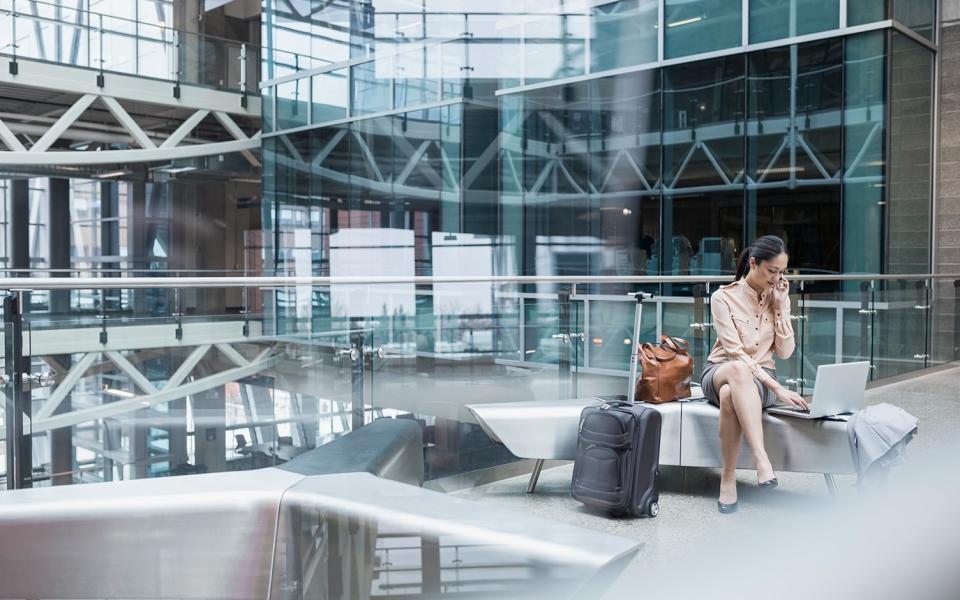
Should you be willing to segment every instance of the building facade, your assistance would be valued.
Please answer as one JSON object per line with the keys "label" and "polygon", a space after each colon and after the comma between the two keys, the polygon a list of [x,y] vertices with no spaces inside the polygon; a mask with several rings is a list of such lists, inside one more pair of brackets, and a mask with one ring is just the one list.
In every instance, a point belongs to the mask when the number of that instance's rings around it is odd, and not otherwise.
{"label": "building facade", "polygon": [[[282,240],[310,230],[311,274],[336,273],[336,236],[345,229],[403,230],[413,248],[413,273],[434,275],[433,241],[460,234],[489,236],[499,255],[491,275],[712,275],[732,273],[737,252],[765,232],[782,235],[791,249],[791,267],[805,273],[921,273],[930,270],[935,40],[935,2],[642,2],[634,2],[513,2],[492,10],[489,3],[333,2],[302,16],[286,2],[266,3],[264,35],[275,52],[326,49],[332,64],[284,73],[279,60],[264,90],[265,105],[264,176],[265,215],[276,234],[275,269],[292,270],[291,248],[308,249]],[[406,274],[412,265],[383,261],[378,274]]]}

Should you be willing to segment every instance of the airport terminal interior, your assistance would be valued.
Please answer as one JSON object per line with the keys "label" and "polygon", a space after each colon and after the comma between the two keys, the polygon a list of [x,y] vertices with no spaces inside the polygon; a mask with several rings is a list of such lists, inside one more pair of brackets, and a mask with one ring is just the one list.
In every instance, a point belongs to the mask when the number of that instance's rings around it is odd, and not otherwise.
{"label": "airport terminal interior", "polygon": [[[829,578],[837,597],[951,597],[960,587],[943,558],[958,550],[947,498],[960,484],[949,461],[960,425],[955,391],[960,362],[960,0],[0,0],[0,296],[3,300],[0,453],[0,596],[15,598],[634,598],[639,590],[670,597],[763,596],[792,575],[783,557],[803,556],[814,573],[783,596],[821,594],[817,582]],[[719,338],[710,296],[734,279],[741,252],[765,234],[785,241],[794,352],[775,361],[778,383],[808,398],[829,394],[817,381],[831,364],[862,363],[868,380],[856,414],[893,408],[919,421],[914,439],[874,471],[862,468],[852,421],[763,416],[763,429],[780,487],[765,493],[746,443],[738,461],[739,512],[719,515],[720,411],[700,395],[700,373]],[[693,396],[662,404],[658,514],[623,519],[583,505],[571,496],[579,414],[600,396],[633,395],[640,348],[665,336],[684,338],[693,364]],[[761,574],[744,589],[742,554],[757,558]],[[704,566],[698,578],[679,568],[690,561]],[[907,557],[902,535],[923,548]]]}

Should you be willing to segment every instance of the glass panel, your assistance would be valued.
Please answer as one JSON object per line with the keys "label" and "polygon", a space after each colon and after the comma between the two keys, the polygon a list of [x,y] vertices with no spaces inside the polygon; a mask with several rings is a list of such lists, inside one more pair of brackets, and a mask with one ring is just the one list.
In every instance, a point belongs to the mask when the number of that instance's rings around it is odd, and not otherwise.
{"label": "glass panel", "polygon": [[877,281],[875,296],[875,307],[877,311],[874,322],[876,377],[881,378],[893,376],[926,367],[927,345],[927,316],[929,312],[929,300],[925,282],[921,280]]}
{"label": "glass panel", "polygon": [[886,65],[884,32],[872,32],[846,38],[844,64],[844,167],[843,272],[881,272],[883,224],[885,217],[885,193],[884,126]]}
{"label": "glass panel", "polygon": [[276,86],[277,94],[276,104],[277,116],[277,130],[283,130],[307,125],[308,120],[310,97],[309,78],[301,78],[281,83]]}
{"label": "glass panel", "polygon": [[839,27],[839,0],[767,0],[750,2],[749,43],[757,43],[834,29]]}
{"label": "glass panel", "polygon": [[440,96],[439,65],[439,58],[440,50],[438,45],[429,44],[410,50],[402,51],[393,58],[394,78],[394,107],[399,108],[437,102]]}
{"label": "glass panel", "polygon": [[886,8],[887,0],[847,0],[848,21],[848,25],[851,26],[869,23],[886,19],[887,15]]}
{"label": "glass panel", "polygon": [[591,11],[591,71],[596,72],[624,66],[656,61],[657,55],[658,2],[654,0],[617,0],[617,1],[593,7]]}
{"label": "glass panel", "polygon": [[393,58],[379,59],[352,66],[351,114],[356,115],[387,111],[392,109],[392,88],[391,84],[392,70],[389,66]]}
{"label": "glass panel", "polygon": [[584,74],[586,70],[585,43],[587,32],[587,15],[581,14],[554,14],[525,23],[524,82],[528,83],[575,76]]}
{"label": "glass panel", "polygon": [[742,0],[665,0],[665,58],[673,58],[739,46],[741,42]]}
{"label": "glass panel", "polygon": [[930,50],[899,34],[894,34],[891,56],[890,121],[891,148],[897,149],[889,156],[889,223],[887,268],[889,273],[929,273],[931,184],[931,144],[933,137],[932,112],[934,54]]}
{"label": "glass panel", "polygon": [[660,101],[660,71],[653,70],[594,80],[591,89],[591,104],[594,114],[590,143],[591,235],[604,243],[605,251],[591,263],[591,274],[651,275],[659,273],[660,223],[659,197],[660,181]]}
{"label": "glass panel", "polygon": [[268,133],[276,130],[276,121],[274,111],[274,98],[277,90],[274,85],[263,90],[262,101],[262,111],[264,132]]}
{"label": "glass panel", "polygon": [[935,13],[937,4],[936,0],[892,0],[892,18],[905,25],[926,38],[933,40],[934,36]]}
{"label": "glass panel", "polygon": [[347,114],[348,86],[348,69],[341,69],[335,71],[318,75],[312,76],[312,123],[318,123],[345,118]]}

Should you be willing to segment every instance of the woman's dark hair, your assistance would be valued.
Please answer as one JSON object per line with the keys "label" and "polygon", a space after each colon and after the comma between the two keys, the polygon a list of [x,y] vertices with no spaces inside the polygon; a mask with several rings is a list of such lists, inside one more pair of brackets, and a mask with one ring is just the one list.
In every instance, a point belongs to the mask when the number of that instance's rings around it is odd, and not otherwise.
{"label": "woman's dark hair", "polygon": [[749,262],[749,258],[754,258],[757,264],[764,260],[770,260],[782,254],[787,253],[786,245],[782,239],[773,235],[767,235],[756,239],[753,243],[742,251],[738,260],[735,280],[739,280],[747,275],[750,269]]}

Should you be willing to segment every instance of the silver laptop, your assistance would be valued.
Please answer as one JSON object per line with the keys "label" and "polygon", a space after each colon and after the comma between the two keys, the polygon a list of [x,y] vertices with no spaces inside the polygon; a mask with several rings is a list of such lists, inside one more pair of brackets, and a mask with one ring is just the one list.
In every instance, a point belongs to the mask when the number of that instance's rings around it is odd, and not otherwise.
{"label": "silver laptop", "polygon": [[780,406],[768,409],[768,413],[807,419],[816,419],[853,413],[864,407],[864,393],[869,373],[869,361],[837,364],[823,365],[818,367],[814,391],[809,412],[802,409]]}

